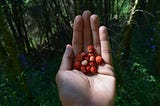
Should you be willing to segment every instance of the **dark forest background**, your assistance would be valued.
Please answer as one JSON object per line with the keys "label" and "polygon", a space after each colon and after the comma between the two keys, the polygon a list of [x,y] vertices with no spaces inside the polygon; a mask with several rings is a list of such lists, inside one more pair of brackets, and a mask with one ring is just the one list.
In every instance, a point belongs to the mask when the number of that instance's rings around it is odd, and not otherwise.
{"label": "dark forest background", "polygon": [[65,45],[71,43],[73,20],[76,15],[81,14],[85,10],[89,10],[93,13],[99,16],[101,25],[107,26],[109,32],[116,77],[117,81],[117,87],[116,106],[160,106],[160,0],[0,0],[0,106],[30,106],[34,105],[43,106],[61,106],[55,81],[55,76],[59,68]]}

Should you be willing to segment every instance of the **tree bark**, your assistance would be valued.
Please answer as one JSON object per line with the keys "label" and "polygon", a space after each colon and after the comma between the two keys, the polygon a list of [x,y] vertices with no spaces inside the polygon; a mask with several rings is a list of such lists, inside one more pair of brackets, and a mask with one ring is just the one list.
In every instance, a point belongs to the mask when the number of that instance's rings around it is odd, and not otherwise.
{"label": "tree bark", "polygon": [[[1,55],[5,55],[7,54],[7,56],[9,60],[7,61],[5,61],[7,66],[6,72],[9,76],[9,79],[15,88],[15,89],[19,89],[20,87],[20,90],[24,91],[24,94],[26,94],[28,99],[29,104],[36,104],[33,101],[33,97],[28,87],[24,77],[22,74],[22,70],[20,64],[18,60],[18,53],[16,48],[15,43],[13,40],[13,38],[8,30],[7,31],[6,25],[4,21],[4,18],[1,14],[0,16],[0,31],[2,34],[2,39],[4,43],[4,45],[3,50],[4,48],[6,52],[7,53]],[[4,59],[3,56],[1,56],[2,58],[3,59]],[[18,77],[20,78],[17,78]]]}
{"label": "tree bark", "polygon": [[122,31],[122,43],[120,44],[120,48],[118,50],[119,53],[117,54],[121,56],[117,56],[121,58],[120,61],[121,59],[120,65],[124,67],[126,66],[128,58],[129,58],[130,52],[131,47],[130,49],[130,47],[132,35],[131,34],[134,24],[133,22],[136,20],[136,15],[137,15],[135,11],[136,11],[136,10],[140,4],[139,0],[135,0],[135,2],[130,14],[129,20],[127,22]]}

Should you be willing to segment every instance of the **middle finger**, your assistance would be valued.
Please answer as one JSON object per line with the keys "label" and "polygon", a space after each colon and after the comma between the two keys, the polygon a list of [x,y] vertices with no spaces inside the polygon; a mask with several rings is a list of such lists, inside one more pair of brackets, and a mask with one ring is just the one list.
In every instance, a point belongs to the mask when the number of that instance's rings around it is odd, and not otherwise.
{"label": "middle finger", "polygon": [[93,45],[96,50],[96,55],[100,55],[101,53],[101,52],[100,48],[101,50],[100,45],[99,31],[99,20],[97,15],[92,15],[90,18],[91,27],[93,40]]}
{"label": "middle finger", "polygon": [[83,41],[84,45],[83,49],[86,53],[87,51],[87,46],[92,45],[92,41],[91,30],[90,20],[91,12],[87,10],[85,11],[84,11],[82,15],[83,19]]}

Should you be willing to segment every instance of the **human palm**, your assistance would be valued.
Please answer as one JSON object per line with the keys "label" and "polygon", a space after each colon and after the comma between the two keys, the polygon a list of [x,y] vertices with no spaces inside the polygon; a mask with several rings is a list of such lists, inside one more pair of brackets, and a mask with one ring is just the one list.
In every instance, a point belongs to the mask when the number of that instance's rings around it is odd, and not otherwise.
{"label": "human palm", "polygon": [[[105,26],[101,26],[99,29],[99,22],[98,17],[97,15],[93,15],[88,11],[84,11],[81,17],[80,15],[79,15],[75,17],[73,29],[73,35],[72,46],[68,45],[67,44],[66,48],[62,61],[61,65],[56,77],[56,80],[58,87],[60,98],[64,106],[109,106],[114,104],[115,90],[115,79],[112,64],[110,51],[108,34]],[[84,51],[86,52],[86,49],[88,45],[92,45],[95,47],[97,55],[101,55],[104,60],[103,64],[98,66],[98,74],[92,75],[86,75],[81,72],[77,70],[73,69],[72,65],[76,55]]]}

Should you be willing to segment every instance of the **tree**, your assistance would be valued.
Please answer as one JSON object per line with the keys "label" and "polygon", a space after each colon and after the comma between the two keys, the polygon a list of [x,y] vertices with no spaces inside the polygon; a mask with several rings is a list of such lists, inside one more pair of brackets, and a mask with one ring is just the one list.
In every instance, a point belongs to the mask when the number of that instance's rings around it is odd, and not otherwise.
{"label": "tree", "polygon": [[[25,95],[27,95],[28,100],[27,100],[29,104],[34,104],[33,99],[33,97],[26,83],[25,78],[23,74],[22,69],[20,65],[20,62],[18,60],[18,54],[19,54],[16,48],[16,45],[13,39],[13,38],[10,33],[7,29],[6,27],[6,23],[4,21],[4,16],[2,12],[0,10],[0,13],[3,15],[0,15],[0,29],[2,40],[4,44],[3,46],[1,42],[0,45],[0,49],[1,47],[0,55],[0,59],[2,59],[1,62],[2,60],[7,67],[4,67],[8,69],[5,70],[8,76],[10,81],[13,85],[14,88],[17,89],[22,90]],[[7,61],[6,59],[7,57]]]}

